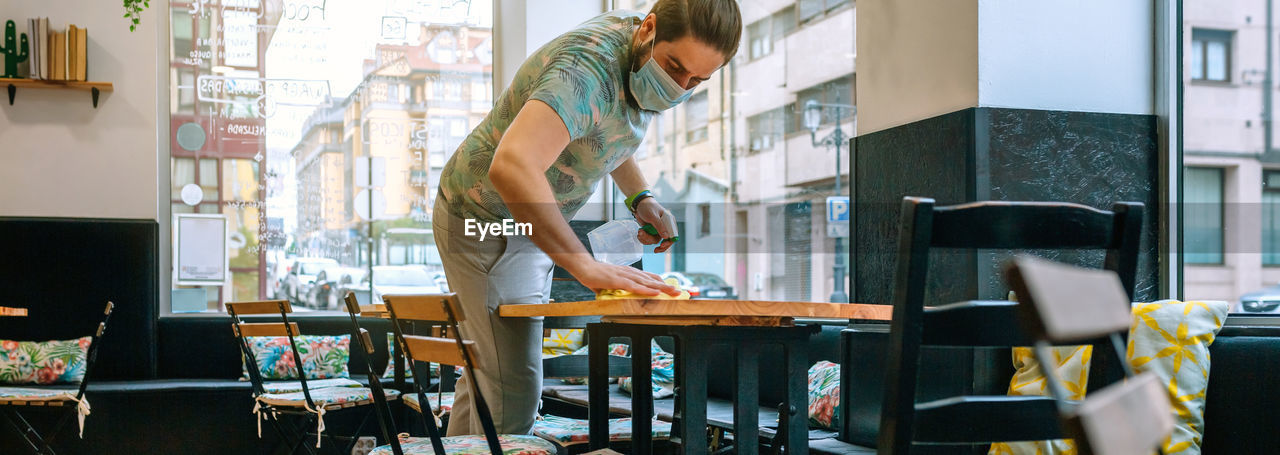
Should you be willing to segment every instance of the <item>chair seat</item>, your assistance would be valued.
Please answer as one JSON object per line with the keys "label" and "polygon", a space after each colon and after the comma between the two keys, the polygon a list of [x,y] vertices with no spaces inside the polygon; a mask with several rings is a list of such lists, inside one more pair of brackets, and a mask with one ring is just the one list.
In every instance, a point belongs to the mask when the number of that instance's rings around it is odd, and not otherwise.
{"label": "chair seat", "polygon": [[[426,393],[428,400],[432,402],[432,407],[436,413],[443,415],[450,414],[456,395],[452,392],[438,394],[436,393]],[[401,397],[405,404],[416,411],[420,413],[422,412],[419,402],[417,393],[404,393]]]}
{"label": "chair seat", "polygon": [[76,403],[77,389],[53,388],[16,387],[0,387],[0,405],[34,405],[59,406]]}
{"label": "chair seat", "polygon": [[[533,428],[533,434],[562,446],[567,446],[589,442],[589,420],[569,418],[551,415],[545,415],[542,419],[535,421]],[[609,441],[630,441],[632,437],[632,418],[627,418],[609,419]],[[652,424],[652,440],[664,440],[670,438],[672,426],[670,422],[659,421],[655,419]]]}
{"label": "chair seat", "polygon": [[[317,405],[329,410],[374,403],[371,389],[362,387],[331,387],[312,390],[310,392],[312,399]],[[287,407],[306,408],[306,399],[302,391],[279,394],[263,394],[257,398],[259,402],[278,407]],[[399,392],[391,390],[384,391],[388,400],[394,399],[399,396]]]}
{"label": "chair seat", "polygon": [[[499,435],[499,442],[503,450],[504,455],[555,455],[557,451],[556,447],[549,442],[539,437],[528,435]],[[465,436],[443,437],[442,441],[447,455],[490,455],[490,451],[485,438],[481,435],[469,435]],[[436,455],[430,438],[401,438],[401,445],[404,455]],[[389,455],[393,453],[390,445],[383,445],[372,450],[368,455]]]}
{"label": "chair seat", "polygon": [[[354,380],[346,378],[334,378],[330,379],[307,380],[308,387],[313,390],[317,389],[335,387],[363,387],[363,384]],[[263,383],[265,392],[271,394],[282,394],[302,391],[301,381],[272,381]]]}

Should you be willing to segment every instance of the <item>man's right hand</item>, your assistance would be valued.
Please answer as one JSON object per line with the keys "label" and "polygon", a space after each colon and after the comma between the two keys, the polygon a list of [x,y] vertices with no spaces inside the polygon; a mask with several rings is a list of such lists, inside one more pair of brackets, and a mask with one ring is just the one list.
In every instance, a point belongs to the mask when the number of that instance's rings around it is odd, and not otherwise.
{"label": "man's right hand", "polygon": [[571,272],[578,281],[586,287],[594,291],[605,289],[616,289],[628,291],[639,295],[654,296],[663,293],[673,296],[677,296],[681,294],[675,287],[665,283],[658,275],[631,267],[596,262]]}

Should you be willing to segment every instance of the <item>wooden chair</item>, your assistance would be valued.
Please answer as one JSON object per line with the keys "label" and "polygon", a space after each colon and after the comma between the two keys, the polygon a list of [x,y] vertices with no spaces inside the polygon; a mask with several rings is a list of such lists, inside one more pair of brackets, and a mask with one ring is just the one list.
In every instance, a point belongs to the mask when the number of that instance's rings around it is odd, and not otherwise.
{"label": "wooden chair", "polygon": [[[993,442],[1056,439],[1064,436],[1057,422],[1056,405],[1051,397],[960,395],[916,403],[922,346],[973,348],[1004,348],[1034,344],[1016,328],[1016,303],[1005,301],[972,301],[941,305],[925,301],[930,248],[1005,249],[1106,249],[1104,267],[1117,273],[1128,297],[1133,294],[1144,207],[1139,203],[1118,203],[1108,212],[1077,204],[1034,202],[983,202],[936,208],[933,199],[906,197],[902,205],[893,308],[889,338],[877,449],[879,454],[908,454],[914,444],[973,444]],[[1121,359],[1095,348],[1090,374],[1092,382],[1118,379]]]}
{"label": "wooden chair", "polygon": [[[434,373],[437,369],[441,372],[454,372],[454,366],[431,364],[423,370],[428,376],[417,376],[421,373],[412,362],[406,366],[403,361],[405,350],[401,341],[395,335],[396,329],[392,329],[391,338],[393,355],[389,356],[389,362],[395,362],[400,364],[399,368],[408,370],[398,372],[395,381],[400,390],[411,390],[400,397],[404,404],[425,419],[427,415],[435,415],[431,422],[422,422],[424,430],[431,424],[443,431],[447,424],[455,396],[453,389],[456,378],[451,374]],[[344,299],[345,308],[355,321],[356,316],[367,315],[376,315],[389,318],[385,304],[360,305],[358,296],[353,292],[348,292]],[[448,337],[449,335],[441,325],[444,321],[430,321],[428,328],[433,337]],[[429,412],[423,413],[420,404],[420,396],[432,401]],[[414,374],[415,380],[411,386],[405,380],[406,373]],[[398,328],[403,336],[405,328],[397,323]],[[418,321],[406,321],[413,327]],[[433,384],[433,377],[440,380]],[[428,392],[433,386],[436,392]]]}
{"label": "wooden chair", "polygon": [[[300,333],[297,323],[289,321],[288,316],[292,311],[290,303],[284,300],[264,301],[229,302],[225,305],[233,321],[232,326],[247,364],[255,402],[254,412],[258,417],[260,437],[262,419],[267,420],[281,439],[280,444],[289,447],[288,453],[294,453],[300,447],[304,447],[307,453],[314,453],[309,446],[303,444],[306,437],[313,434],[317,437],[315,448],[320,448],[323,437],[331,442],[331,448],[341,454],[350,453],[375,408],[368,407],[378,401],[373,390],[367,387],[354,387],[349,380],[337,381],[339,385],[316,386],[315,382],[333,382],[333,380],[308,380],[304,372],[303,358],[300,354],[296,338]],[[259,369],[258,357],[254,354],[249,337],[287,337],[294,364],[294,373],[299,380],[295,382],[266,384]],[[336,437],[330,432],[325,432],[324,417],[328,412],[359,408],[367,411],[353,435]],[[243,322],[242,315],[279,315],[281,320],[273,322]],[[306,428],[313,423],[316,427],[315,433],[308,433]],[[397,397],[394,392],[382,398],[393,399]],[[286,422],[281,417],[290,417],[293,422]],[[340,448],[339,439],[348,442]],[[370,385],[380,388],[380,383],[376,382]]]}
{"label": "wooden chair", "polygon": [[375,412],[385,441],[390,441],[398,435],[392,430],[397,428],[389,406],[386,401],[386,396],[378,373],[372,366],[370,359],[376,350],[368,331],[360,327],[358,317],[362,312],[354,293],[348,292],[344,300],[352,326],[352,339],[356,341],[364,352],[365,365],[371,390],[375,405]]}
{"label": "wooden chair", "polygon": [[[1034,354],[1041,365],[1054,365],[1054,358],[1049,349],[1051,345],[1072,344],[1104,337],[1110,340],[1112,352],[1123,358],[1127,349],[1121,335],[1129,330],[1131,322],[1130,301],[1117,275],[1112,271],[1086,269],[1030,257],[1018,257],[1007,266],[1005,276],[1020,299],[1018,315],[1023,331],[1035,339]],[[1168,394],[1154,373],[1148,372],[1135,376],[1126,363],[1122,363],[1127,381],[1109,385],[1087,396],[1082,403],[1071,401],[1055,368],[1043,368],[1049,391],[1056,401],[1064,432],[1075,440],[1079,454],[1119,455],[1149,453],[1160,446],[1175,424]]]}
{"label": "wooden chair", "polygon": [[[424,363],[433,362],[443,365],[461,365],[470,377],[475,378],[474,370],[477,360],[474,342],[464,339],[458,326],[464,318],[455,293],[430,295],[387,295],[383,296],[397,342],[415,369],[415,377],[428,377]],[[405,436],[391,440],[389,444],[375,448],[369,455],[439,454],[452,453],[470,448],[487,447],[493,455],[500,455],[507,451],[530,455],[550,455],[556,453],[556,448],[547,441],[532,435],[498,435],[486,402],[476,381],[468,381],[475,406],[484,434],[444,437],[432,418],[423,419],[428,422],[428,438],[413,438]],[[404,335],[399,321],[444,321],[447,333],[455,335],[451,338]],[[423,414],[432,412],[432,404],[421,387],[416,389]]]}
{"label": "wooden chair", "polygon": [[[18,431],[34,453],[41,454],[54,454],[52,446],[60,431],[71,421],[72,417],[77,417],[82,438],[85,415],[89,414],[90,407],[85,395],[102,337],[114,307],[113,302],[107,302],[102,320],[92,334],[84,362],[84,375],[75,389],[55,386],[7,387],[0,387],[0,414],[14,429]],[[47,436],[43,436],[19,411],[44,410],[61,414],[46,432]],[[25,309],[7,309],[6,314],[14,316],[26,316]]]}

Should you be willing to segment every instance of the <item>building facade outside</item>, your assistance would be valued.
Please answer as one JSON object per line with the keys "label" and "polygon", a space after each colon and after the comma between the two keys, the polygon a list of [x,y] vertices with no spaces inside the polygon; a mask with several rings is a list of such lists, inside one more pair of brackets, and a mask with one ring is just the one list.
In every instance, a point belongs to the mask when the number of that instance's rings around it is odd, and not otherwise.
{"label": "building facade outside", "polygon": [[[1280,283],[1280,153],[1280,137],[1274,124],[1277,88],[1280,79],[1276,52],[1280,52],[1280,15],[1272,4],[1272,27],[1268,35],[1267,13],[1270,0],[1197,0],[1184,3],[1184,173],[1183,178],[1184,294],[1187,298],[1241,301],[1241,297]],[[1245,310],[1237,305],[1232,311]]]}

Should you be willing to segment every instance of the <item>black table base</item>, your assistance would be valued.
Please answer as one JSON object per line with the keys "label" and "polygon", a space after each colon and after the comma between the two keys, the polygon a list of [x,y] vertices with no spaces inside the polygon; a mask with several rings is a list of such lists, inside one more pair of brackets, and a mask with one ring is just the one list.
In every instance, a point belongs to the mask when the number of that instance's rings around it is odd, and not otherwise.
{"label": "black table base", "polygon": [[591,450],[608,448],[608,345],[611,338],[627,338],[631,339],[632,379],[632,453],[647,454],[652,452],[653,399],[651,369],[651,339],[661,336],[671,336],[676,342],[675,362],[676,400],[672,440],[678,439],[684,454],[702,454],[708,452],[707,429],[707,364],[711,348],[716,345],[730,345],[735,356],[734,431],[738,454],[753,455],[758,453],[759,429],[759,353],[764,345],[776,344],[783,346],[787,390],[786,401],[779,405],[780,426],[777,438],[786,445],[788,454],[808,454],[807,372],[808,361],[804,346],[810,336],[820,329],[816,326],[770,327],[740,326],[676,326],[602,322],[587,325],[589,352],[589,433]]}

